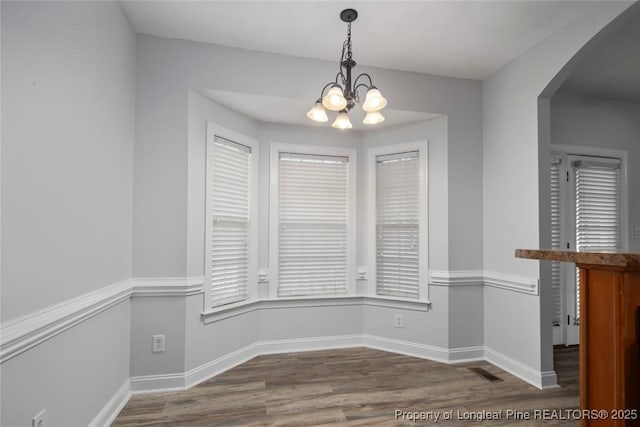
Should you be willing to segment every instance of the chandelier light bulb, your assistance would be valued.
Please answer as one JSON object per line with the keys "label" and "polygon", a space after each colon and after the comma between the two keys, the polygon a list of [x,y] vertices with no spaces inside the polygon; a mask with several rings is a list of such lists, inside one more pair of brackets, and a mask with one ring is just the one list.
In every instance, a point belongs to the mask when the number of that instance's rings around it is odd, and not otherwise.
{"label": "chandelier light bulb", "polygon": [[318,122],[328,122],[328,117],[326,111],[321,102],[321,100],[317,100],[315,104],[307,113],[307,117],[312,120]]}
{"label": "chandelier light bulb", "polygon": [[364,124],[368,124],[368,125],[381,123],[385,120],[384,116],[378,111],[374,112],[367,113],[363,121]]}
{"label": "chandelier light bulb", "polygon": [[327,111],[334,111],[338,113],[332,127],[339,129],[349,129],[353,127],[347,113],[360,101],[362,95],[358,89],[367,90],[362,108],[367,113],[363,121],[366,125],[382,123],[385,119],[380,112],[387,104],[387,101],[373,83],[371,76],[367,73],[362,73],[352,78],[354,68],[357,64],[353,57],[351,35],[352,24],[358,17],[358,12],[354,9],[349,8],[341,11],[340,20],[347,24],[347,38],[342,44],[342,54],[338,64],[339,72],[335,75],[335,79],[330,81],[323,86],[320,92],[320,97],[315,104],[306,114],[309,119],[319,122],[328,122]]}
{"label": "chandelier light bulb", "polygon": [[372,86],[368,91],[363,106],[363,110],[368,113],[376,112],[381,110],[387,105],[387,101],[382,95],[378,89]]}
{"label": "chandelier light bulb", "polygon": [[335,84],[328,92],[323,99],[322,103],[325,108],[331,111],[339,111],[344,109],[347,105],[347,101],[344,97],[343,92],[341,87]]}
{"label": "chandelier light bulb", "polygon": [[350,129],[352,128],[352,124],[346,111],[347,110],[342,110],[338,115],[335,121],[333,122],[332,127],[339,129]]}

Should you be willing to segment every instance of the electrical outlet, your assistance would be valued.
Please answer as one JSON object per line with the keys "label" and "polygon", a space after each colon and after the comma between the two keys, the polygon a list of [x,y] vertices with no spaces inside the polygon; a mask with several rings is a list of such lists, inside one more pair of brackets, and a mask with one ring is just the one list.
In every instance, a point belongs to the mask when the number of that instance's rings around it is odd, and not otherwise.
{"label": "electrical outlet", "polygon": [[46,427],[46,422],[45,413],[46,415],[45,409],[42,409],[41,411],[32,418],[32,427]]}
{"label": "electrical outlet", "polygon": [[635,230],[634,236],[636,239],[640,239],[640,227],[636,227]]}
{"label": "electrical outlet", "polygon": [[157,353],[166,351],[165,350],[165,335],[154,335],[152,338],[152,352]]}
{"label": "electrical outlet", "polygon": [[394,326],[397,328],[403,328],[403,315],[401,314],[396,314],[394,318]]}

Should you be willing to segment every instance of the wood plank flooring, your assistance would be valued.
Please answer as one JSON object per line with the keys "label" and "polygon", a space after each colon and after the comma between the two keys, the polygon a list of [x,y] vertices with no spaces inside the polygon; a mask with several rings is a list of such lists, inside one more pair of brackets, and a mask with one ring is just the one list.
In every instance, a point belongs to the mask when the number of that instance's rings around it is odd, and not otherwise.
{"label": "wood plank flooring", "polygon": [[[562,410],[578,408],[578,349],[559,347],[554,350],[560,388],[541,391],[486,362],[451,365],[365,348],[359,348],[260,356],[186,391],[133,396],[112,425],[116,427],[137,426],[301,426],[305,425],[384,426],[426,425],[467,426],[498,426],[579,425]],[[472,371],[470,367],[481,367],[499,379],[492,382]],[[500,419],[479,421],[480,411],[490,412]],[[559,410],[546,413],[548,419],[539,419],[534,410]],[[396,411],[416,414],[424,419],[415,421],[410,415],[398,415]],[[530,420],[515,420],[516,413],[522,418],[529,416]]]}

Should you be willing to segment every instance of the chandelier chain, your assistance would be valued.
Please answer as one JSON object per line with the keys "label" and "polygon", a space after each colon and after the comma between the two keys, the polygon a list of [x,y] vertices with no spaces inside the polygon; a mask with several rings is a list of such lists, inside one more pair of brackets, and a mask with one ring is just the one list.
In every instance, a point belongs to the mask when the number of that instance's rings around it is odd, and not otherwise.
{"label": "chandelier chain", "polygon": [[341,76],[342,81],[343,85],[345,82],[345,78],[342,69],[342,64],[345,59],[345,53],[347,45],[347,41],[343,42],[342,50],[340,59],[338,63],[339,70],[338,75]]}
{"label": "chandelier chain", "polygon": [[348,25],[347,44],[348,44],[347,49],[347,60],[352,60],[352,51],[351,32],[351,22],[349,22]]}
{"label": "chandelier chain", "polygon": [[324,122],[328,120],[326,109],[338,112],[338,116],[332,126],[341,129],[347,129],[352,127],[348,114],[351,109],[361,100],[359,91],[362,87],[367,89],[366,98],[362,107],[366,114],[363,123],[367,125],[381,123],[385,119],[379,112],[385,107],[387,102],[378,89],[374,86],[370,74],[362,73],[353,79],[352,71],[356,64],[353,58],[351,37],[352,33],[352,23],[358,16],[357,11],[353,9],[346,9],[341,12],[340,17],[342,21],[347,23],[347,39],[343,41],[340,59],[338,65],[339,69],[334,81],[327,84],[322,88],[320,96],[312,109],[307,112],[307,117],[318,122]]}

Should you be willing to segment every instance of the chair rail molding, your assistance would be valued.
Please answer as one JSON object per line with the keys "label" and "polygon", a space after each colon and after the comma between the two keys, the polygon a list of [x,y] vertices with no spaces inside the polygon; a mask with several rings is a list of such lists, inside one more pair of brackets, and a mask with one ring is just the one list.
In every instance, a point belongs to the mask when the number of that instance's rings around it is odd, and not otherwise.
{"label": "chair rail molding", "polygon": [[62,302],[55,305],[0,324],[0,364],[104,311],[132,297],[185,297],[203,293],[204,276],[199,276],[178,278],[128,278],[116,283]]}
{"label": "chair rail molding", "polygon": [[131,279],[133,284],[133,288],[132,297],[171,297],[173,296],[184,297],[200,294],[204,292],[203,286],[204,284],[204,276],[195,276],[191,277],[165,277],[135,278]]}
{"label": "chair rail molding", "polygon": [[462,270],[458,271],[440,270],[430,270],[429,275],[430,280],[429,281],[430,285],[439,286],[480,286],[484,284],[483,270]]}
{"label": "chair rail molding", "polygon": [[430,270],[429,279],[430,286],[444,286],[448,287],[457,286],[486,286],[505,290],[533,295],[539,295],[539,279],[534,277],[521,276],[492,271],[472,270],[461,270],[457,271],[441,270]]}
{"label": "chair rail molding", "polygon": [[539,295],[539,279],[537,278],[515,275],[490,271],[484,271],[484,282],[486,286],[533,295]]}
{"label": "chair rail molding", "polygon": [[130,298],[132,293],[132,284],[130,279],[124,280],[52,306],[9,321],[3,322],[0,326],[0,364],[57,335],[82,322]]}

